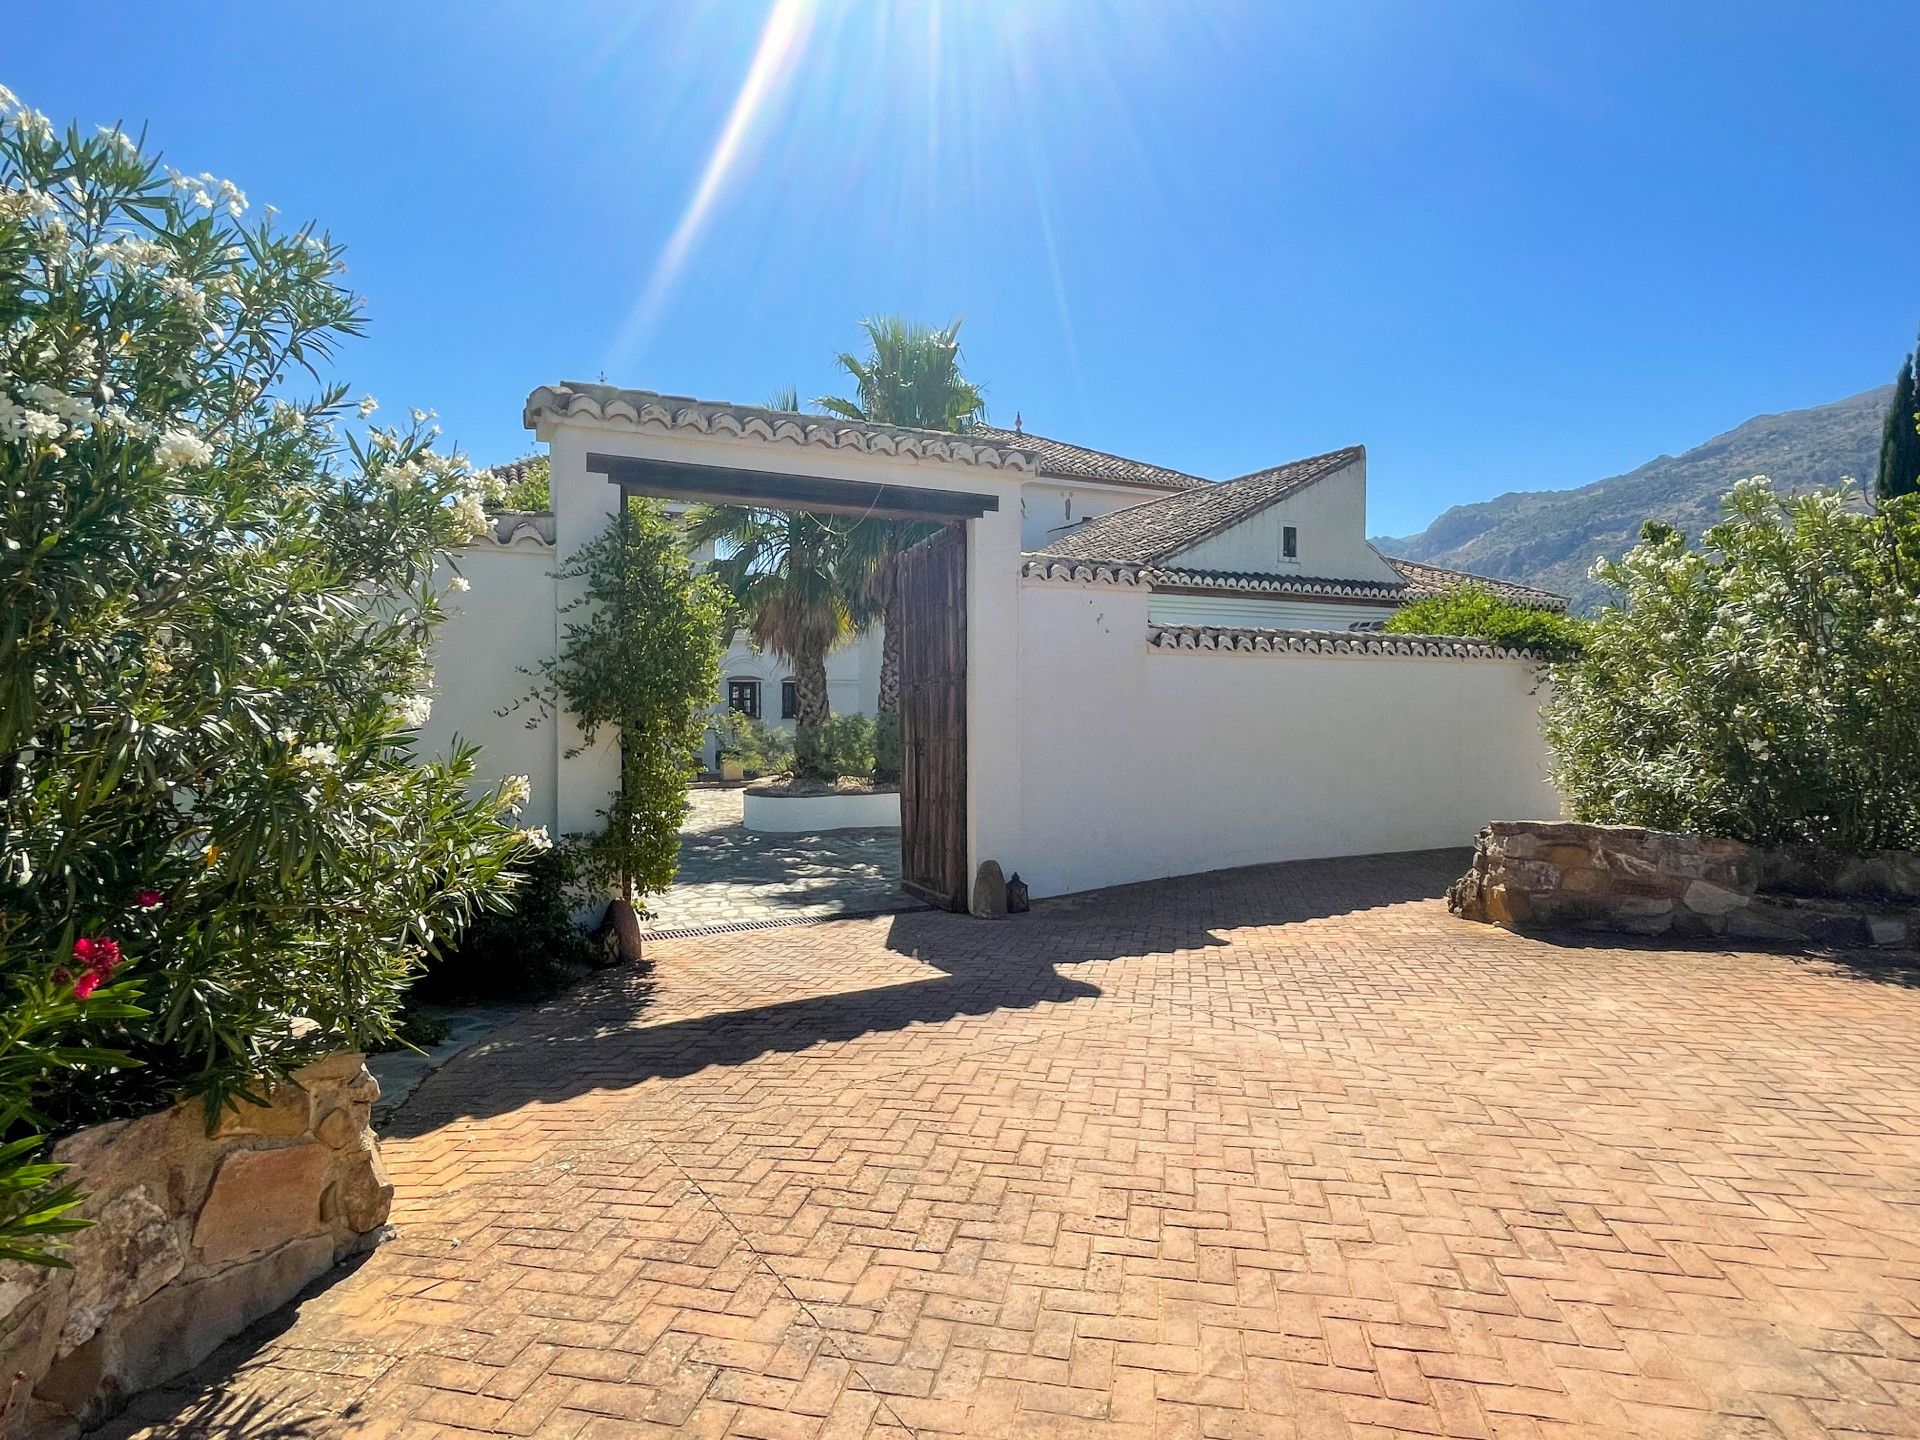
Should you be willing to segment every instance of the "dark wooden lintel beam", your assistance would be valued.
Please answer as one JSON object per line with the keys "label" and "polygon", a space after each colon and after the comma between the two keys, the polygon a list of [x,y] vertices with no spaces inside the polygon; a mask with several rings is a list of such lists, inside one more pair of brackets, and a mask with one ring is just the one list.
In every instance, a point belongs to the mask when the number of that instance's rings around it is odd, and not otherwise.
{"label": "dark wooden lintel beam", "polygon": [[628,494],[703,503],[756,506],[885,519],[912,519],[947,522],[970,519],[999,508],[998,496],[690,463],[650,460],[590,452],[585,459],[588,472],[605,476]]}

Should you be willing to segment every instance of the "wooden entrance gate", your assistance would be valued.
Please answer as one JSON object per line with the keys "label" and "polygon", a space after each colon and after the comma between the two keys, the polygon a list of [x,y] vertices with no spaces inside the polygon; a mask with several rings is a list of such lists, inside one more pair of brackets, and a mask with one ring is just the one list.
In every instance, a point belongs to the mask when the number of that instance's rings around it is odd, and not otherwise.
{"label": "wooden entrance gate", "polygon": [[945,909],[967,910],[966,719],[966,530],[955,524],[901,554],[897,572],[901,623],[901,876],[904,889]]}

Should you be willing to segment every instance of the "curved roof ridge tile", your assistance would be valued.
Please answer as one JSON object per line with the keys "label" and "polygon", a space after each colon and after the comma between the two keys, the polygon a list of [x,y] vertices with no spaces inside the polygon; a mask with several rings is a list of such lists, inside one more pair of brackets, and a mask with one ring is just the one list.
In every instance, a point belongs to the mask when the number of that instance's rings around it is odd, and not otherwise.
{"label": "curved roof ridge tile", "polygon": [[531,429],[550,419],[588,419],[672,431],[730,435],[771,443],[782,442],[946,462],[1026,473],[1035,471],[1038,458],[1026,447],[953,433],[874,424],[828,416],[780,411],[579,382],[537,387],[527,398],[522,421]]}
{"label": "curved roof ridge tile", "polygon": [[1147,644],[1155,649],[1285,653],[1380,655],[1393,657],[1544,661],[1540,653],[1459,637],[1387,634],[1380,632],[1349,632],[1271,627],[1188,625],[1153,623],[1148,626]]}

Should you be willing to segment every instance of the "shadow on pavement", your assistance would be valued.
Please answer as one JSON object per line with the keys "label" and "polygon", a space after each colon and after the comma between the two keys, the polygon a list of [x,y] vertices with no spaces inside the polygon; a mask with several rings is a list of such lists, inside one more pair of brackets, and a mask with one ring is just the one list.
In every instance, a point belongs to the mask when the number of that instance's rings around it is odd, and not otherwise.
{"label": "shadow on pavement", "polygon": [[[1089,979],[1061,975],[1056,967],[1095,964],[1123,957],[1225,946],[1222,930],[1297,923],[1438,896],[1465,867],[1466,851],[1450,850],[1350,860],[1298,862],[1152,882],[1039,903],[1030,914],[994,923],[928,909],[904,913],[890,920],[886,948],[943,972],[929,977],[646,1024],[635,1021],[654,989],[652,976],[630,971],[598,977],[516,1022],[436,1073],[392,1119],[386,1133],[399,1139],[421,1136],[453,1120],[506,1113],[532,1103],[555,1103],[589,1090],[622,1088],[833,1042],[1006,1009],[1024,1009],[1094,998],[1103,992]],[[775,948],[796,931],[775,929],[692,943]]]}

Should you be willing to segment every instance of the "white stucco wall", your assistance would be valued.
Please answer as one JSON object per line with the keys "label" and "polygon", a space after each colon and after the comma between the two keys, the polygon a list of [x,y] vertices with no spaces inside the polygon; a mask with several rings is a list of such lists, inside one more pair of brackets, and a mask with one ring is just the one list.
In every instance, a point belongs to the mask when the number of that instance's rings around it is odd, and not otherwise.
{"label": "white stucco wall", "polygon": [[[495,713],[532,689],[535,680],[525,672],[555,652],[557,619],[554,548],[527,539],[505,548],[486,540],[458,552],[457,567],[469,590],[444,594],[446,619],[436,638],[433,654],[432,712],[421,732],[418,753],[427,759],[448,755],[456,737],[483,747],[477,764],[479,781],[489,787],[508,775],[525,774],[533,787],[523,822],[555,829],[559,825],[556,727],[550,720],[530,730],[525,722],[539,712],[529,705],[504,718]],[[437,576],[438,588],[446,592],[452,571]]]}
{"label": "white stucco wall", "polygon": [[1378,624],[1392,614],[1396,606],[1355,604],[1233,593],[1195,595],[1154,593],[1149,603],[1150,619],[1157,623],[1262,628],[1303,628],[1345,631],[1357,625]]}
{"label": "white stucco wall", "polygon": [[1557,816],[1560,799],[1547,781],[1533,665],[1517,661],[1151,651],[1147,644],[1149,596],[1133,588],[1027,583],[1022,590],[1019,653],[1020,820],[1018,844],[997,856],[1042,896],[1254,863],[1468,845],[1477,829],[1495,817]]}
{"label": "white stucco wall", "polygon": [[1020,488],[1022,550],[1038,551],[1085,520],[1165,497],[1166,492],[1134,487],[1075,483],[1049,477],[1029,481]]}
{"label": "white stucco wall", "polygon": [[[1404,579],[1365,540],[1365,462],[1360,460],[1169,560],[1167,564],[1194,570],[1290,574],[1399,583]],[[1282,556],[1283,526],[1296,526],[1299,556],[1291,561]]]}

